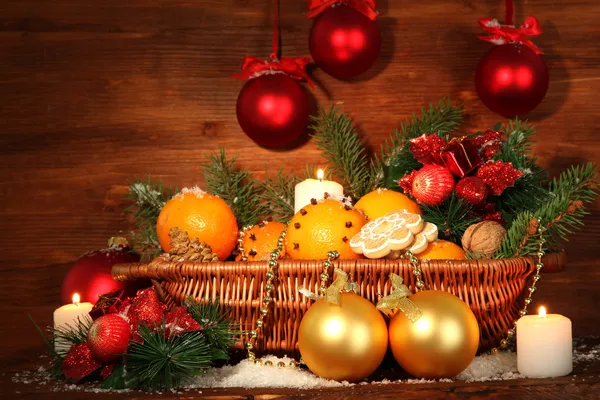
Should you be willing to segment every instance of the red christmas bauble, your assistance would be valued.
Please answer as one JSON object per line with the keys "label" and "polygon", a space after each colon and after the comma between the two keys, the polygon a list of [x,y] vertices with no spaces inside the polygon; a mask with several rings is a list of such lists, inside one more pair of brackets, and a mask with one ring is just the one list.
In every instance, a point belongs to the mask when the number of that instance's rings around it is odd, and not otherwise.
{"label": "red christmas bauble", "polygon": [[483,205],[488,197],[490,193],[489,187],[485,184],[483,180],[477,177],[472,176],[470,177],[466,177],[460,180],[456,185],[456,192],[459,198],[463,199],[467,202],[475,206]]}
{"label": "red christmas bauble", "polygon": [[433,164],[429,164],[424,166],[414,174],[411,193],[414,198],[420,203],[430,206],[437,206],[443,203],[451,194],[454,188],[454,178],[448,169],[442,166]]}
{"label": "red christmas bauble", "polygon": [[93,356],[98,360],[104,362],[112,362],[118,360],[127,350],[129,344],[131,331],[129,324],[125,319],[118,315],[114,314],[110,314],[98,318],[91,326],[88,334],[87,343]]}
{"label": "red christmas bauble", "polygon": [[477,93],[484,104],[491,110],[505,117],[512,117],[524,114],[532,110],[540,104],[548,90],[549,80],[547,66],[541,57],[528,47],[518,43],[511,43],[493,47],[481,60],[477,68],[475,79]]}
{"label": "red christmas bauble", "polygon": [[66,274],[61,289],[61,300],[64,305],[72,302],[72,296],[77,292],[80,296],[81,302],[88,302],[95,304],[100,295],[122,288],[131,289],[132,295],[140,288],[140,282],[130,283],[115,281],[112,277],[111,270],[113,265],[119,263],[131,263],[140,261],[140,256],[134,252],[119,238],[109,240],[109,247],[106,249],[89,252],[80,257]]}
{"label": "red christmas bauble", "polygon": [[80,344],[76,344],[71,347],[64,358],[61,368],[61,370],[67,379],[75,381],[79,381],[102,367],[98,360],[94,358],[87,343],[82,343]]}
{"label": "red christmas bauble", "polygon": [[304,88],[294,79],[283,73],[276,73],[272,74],[264,74],[256,78],[250,79],[243,87],[238,97],[236,109],[238,121],[243,131],[254,141],[261,146],[270,147],[279,147],[289,144],[298,138],[307,127],[309,119],[309,110],[308,97]]}
{"label": "red christmas bauble", "polygon": [[337,5],[326,10],[315,19],[309,35],[309,46],[311,55],[316,64],[331,76],[340,79],[349,79],[357,76],[365,72],[372,66],[379,56],[382,42],[380,32],[375,21],[369,18],[360,12],[346,5]]}

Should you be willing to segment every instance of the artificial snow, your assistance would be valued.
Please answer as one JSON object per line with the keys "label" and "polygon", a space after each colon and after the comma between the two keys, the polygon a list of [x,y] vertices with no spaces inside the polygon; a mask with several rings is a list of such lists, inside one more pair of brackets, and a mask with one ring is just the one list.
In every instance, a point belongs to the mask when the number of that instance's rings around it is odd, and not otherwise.
{"label": "artificial snow", "polygon": [[463,380],[469,382],[478,382],[500,380],[506,380],[524,378],[517,372],[517,360],[516,353],[512,352],[499,352],[492,355],[482,355],[475,358],[467,368],[467,369],[456,377],[457,380]]}
{"label": "artificial snow", "polygon": [[178,194],[173,197],[175,198],[179,198],[183,199],[183,195],[188,193],[193,194],[198,198],[203,198],[206,193],[206,192],[199,187],[197,186],[193,186],[195,187],[187,188],[183,188]]}

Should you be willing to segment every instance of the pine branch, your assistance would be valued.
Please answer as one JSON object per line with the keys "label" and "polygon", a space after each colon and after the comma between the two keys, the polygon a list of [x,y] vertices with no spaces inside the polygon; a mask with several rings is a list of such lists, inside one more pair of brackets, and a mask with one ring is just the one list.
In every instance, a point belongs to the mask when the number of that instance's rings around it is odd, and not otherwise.
{"label": "pine branch", "polygon": [[161,210],[164,205],[174,194],[178,192],[178,188],[165,188],[161,181],[154,181],[149,178],[145,181],[137,180],[129,184],[129,192],[128,196],[134,203],[125,211],[133,213],[134,221],[137,227],[137,231],[132,234],[133,248],[142,255],[142,260],[146,261],[154,258],[161,253],[160,244],[156,232],[156,223]]}
{"label": "pine branch", "polygon": [[143,342],[133,341],[128,352],[125,357],[125,363],[128,375],[136,377],[136,387],[158,389],[171,389],[185,378],[195,376],[210,367],[213,358],[210,344],[202,332],[183,333],[178,336],[168,336],[168,331],[165,325],[156,330],[151,330],[143,324],[138,331]]}
{"label": "pine branch", "polygon": [[271,215],[274,219],[285,222],[290,220],[294,216],[295,185],[301,180],[293,174],[287,175],[283,172],[283,169],[279,169],[276,175],[272,178],[266,171],[265,180],[259,183],[261,190],[261,198],[268,211],[266,215]]}
{"label": "pine branch", "polygon": [[89,316],[85,316],[82,318],[78,318],[74,325],[69,324],[53,329],[54,343],[64,343],[70,346],[78,344],[82,344],[87,342],[88,333],[93,322],[92,318]]}
{"label": "pine branch", "polygon": [[459,244],[461,243],[461,239],[466,229],[471,225],[480,221],[480,218],[471,215],[471,206],[466,202],[461,199],[454,192],[449,200],[440,206],[436,207],[432,207],[425,205],[421,205],[423,216],[425,220],[434,224],[438,227],[440,238]]}
{"label": "pine branch", "polygon": [[257,181],[253,179],[249,172],[238,170],[235,166],[236,156],[228,160],[224,150],[222,147],[218,153],[212,153],[207,156],[208,162],[203,165],[207,192],[221,197],[229,206],[232,210],[240,226],[253,225],[259,222],[261,218],[265,216],[267,209],[261,202],[261,188]]}
{"label": "pine branch", "polygon": [[209,302],[197,304],[192,298],[188,298],[185,303],[189,313],[203,328],[203,332],[212,349],[214,358],[224,360],[228,360],[229,356],[229,350],[235,342],[237,337],[243,333],[236,329],[235,325],[229,317],[232,311],[231,309],[224,309],[219,303],[218,299],[213,302]]}
{"label": "pine branch", "polygon": [[330,165],[333,174],[340,178],[347,193],[357,200],[374,189],[381,183],[382,175],[377,169],[376,163],[370,160],[368,153],[354,127],[351,119],[347,114],[340,112],[340,106],[333,106],[328,110],[320,107],[318,116],[312,118],[313,137],[316,145]]}
{"label": "pine branch", "polygon": [[502,212],[507,222],[511,222],[508,216],[512,216],[524,210],[534,211],[538,209],[542,204],[548,200],[549,196],[547,185],[547,171],[542,168],[536,166],[520,178],[516,180],[514,186],[506,188],[502,194],[497,198],[497,209]]}
{"label": "pine branch", "polygon": [[402,166],[406,168],[405,172],[409,172],[413,169],[417,169],[420,165],[408,150],[409,146],[408,140],[426,134],[437,133],[440,137],[447,136],[458,128],[463,121],[463,116],[464,110],[462,105],[455,104],[448,98],[444,98],[436,104],[431,103],[428,107],[421,108],[420,117],[413,113],[412,118],[407,120],[401,124],[400,129],[395,131],[389,142],[382,146],[382,163],[388,166]]}

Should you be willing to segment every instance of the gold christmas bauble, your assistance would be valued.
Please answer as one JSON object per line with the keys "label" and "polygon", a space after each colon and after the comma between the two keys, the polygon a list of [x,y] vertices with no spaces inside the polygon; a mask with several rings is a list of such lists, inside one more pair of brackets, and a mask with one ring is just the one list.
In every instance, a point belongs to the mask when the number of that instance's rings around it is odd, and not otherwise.
{"label": "gold christmas bauble", "polygon": [[478,323],[475,316],[467,304],[449,292],[429,290],[418,293],[408,298],[421,310],[422,316],[413,324],[402,312],[397,312],[390,321],[389,332],[390,344],[395,360],[410,374],[419,378],[450,378],[456,376],[465,369],[475,357],[478,347],[480,335]]}
{"label": "gold christmas bauble", "polygon": [[375,371],[381,363],[387,351],[388,339],[388,331],[384,318],[372,303],[356,294],[352,293],[340,293],[340,304],[329,303],[322,299],[315,302],[308,310],[302,319],[299,329],[298,344],[303,361],[313,373],[323,378],[344,381],[355,382],[367,377]]}

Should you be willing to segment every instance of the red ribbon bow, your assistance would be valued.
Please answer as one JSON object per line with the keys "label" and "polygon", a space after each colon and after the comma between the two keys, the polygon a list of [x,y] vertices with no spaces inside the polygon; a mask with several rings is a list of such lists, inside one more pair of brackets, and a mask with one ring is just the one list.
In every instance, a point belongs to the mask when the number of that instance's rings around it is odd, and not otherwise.
{"label": "red ribbon bow", "polygon": [[543,51],[536,46],[532,41],[527,38],[529,36],[538,36],[542,34],[542,30],[539,22],[535,16],[528,16],[525,20],[522,26],[517,28],[517,27],[509,25],[501,25],[497,19],[489,18],[485,18],[478,21],[484,30],[492,34],[489,36],[478,36],[479,39],[497,45],[502,45],[511,42],[519,42],[530,48],[537,54],[543,54]]}
{"label": "red ribbon bow", "polygon": [[310,19],[320,14],[330,7],[336,4],[344,4],[360,12],[372,20],[376,19],[378,12],[375,10],[376,0],[308,0],[308,7],[309,11],[307,15]]}
{"label": "red ribbon bow", "polygon": [[314,89],[314,84],[306,72],[305,67],[312,60],[308,57],[296,58],[286,57],[282,57],[278,60],[274,59],[270,61],[265,61],[255,57],[247,56],[244,59],[242,66],[242,71],[232,75],[233,78],[244,80],[248,80],[259,76],[270,71],[277,71],[285,73],[291,77],[298,80],[306,80],[309,85]]}

